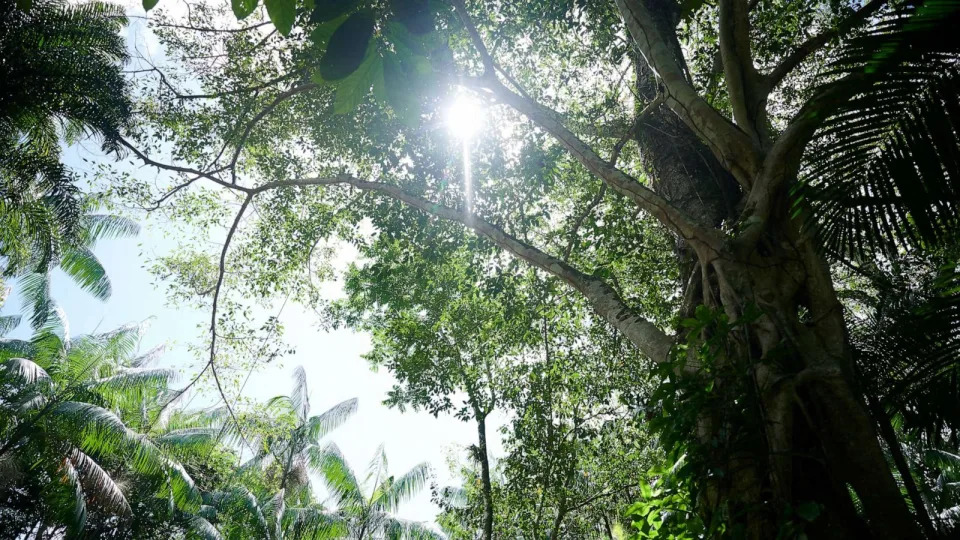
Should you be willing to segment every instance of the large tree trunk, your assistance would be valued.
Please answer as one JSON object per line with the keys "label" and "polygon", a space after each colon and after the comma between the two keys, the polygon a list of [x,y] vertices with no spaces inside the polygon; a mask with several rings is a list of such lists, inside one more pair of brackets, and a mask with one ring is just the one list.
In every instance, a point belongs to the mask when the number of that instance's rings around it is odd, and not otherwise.
{"label": "large tree trunk", "polygon": [[[715,392],[728,398],[725,406],[703,412],[690,442],[716,448],[705,456],[707,467],[720,473],[709,480],[699,502],[705,519],[718,513],[748,538],[774,538],[781,530],[786,509],[819,504],[820,514],[811,524],[795,514],[793,518],[815,538],[919,538],[920,532],[892,476],[867,409],[856,386],[842,309],[834,290],[825,258],[799,231],[784,207],[776,220],[770,220],[758,245],[745,250],[734,244],[723,251],[698,253],[680,239],[677,250],[680,267],[687,273],[685,310],[702,304],[736,322],[750,306],[763,313],[753,322],[736,327],[710,375]],[[647,116],[634,135],[657,192],[710,228],[735,221],[742,206],[736,181],[673,112],[664,107]],[[652,101],[658,91],[656,78],[641,58],[636,62],[638,94]],[[861,501],[863,518],[857,513],[849,491]],[[753,402],[744,412],[744,400]]]}

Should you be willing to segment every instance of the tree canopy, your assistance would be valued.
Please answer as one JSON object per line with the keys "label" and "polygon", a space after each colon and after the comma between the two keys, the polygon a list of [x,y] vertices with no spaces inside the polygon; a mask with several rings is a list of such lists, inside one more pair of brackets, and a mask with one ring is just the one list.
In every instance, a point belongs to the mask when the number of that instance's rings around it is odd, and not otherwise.
{"label": "tree canopy", "polygon": [[[960,356],[957,220],[960,198],[959,3],[954,0],[897,1],[657,0],[482,2],[459,0],[247,0],[186,2],[143,0],[164,58],[140,57],[124,79],[76,90],[87,99],[106,91],[124,116],[70,117],[64,108],[35,113],[30,103],[12,102],[2,118],[33,118],[46,130],[59,115],[102,135],[124,159],[165,173],[158,183],[115,168],[97,179],[114,200],[210,234],[154,261],[175,299],[209,310],[200,368],[166,400],[149,407],[159,419],[183,395],[208,382],[223,407],[211,420],[221,452],[251,459],[245,466],[219,462],[199,501],[175,498],[183,529],[237,537],[419,537],[436,533],[392,515],[401,503],[428,483],[426,465],[400,477],[387,476],[385,453],[379,452],[366,487],[335,447],[322,447],[320,438],[352,409],[350,402],[311,417],[303,372],[298,370],[293,393],[261,406],[232,400],[224,372],[257,334],[246,314],[249,304],[284,298],[311,308],[323,325],[361,330],[373,336],[367,361],[396,377],[385,405],[452,416],[476,426],[476,444],[450,465],[463,485],[430,486],[444,531],[452,538],[935,538],[953,535],[960,512],[954,484],[960,468],[957,367]],[[18,240],[33,227],[14,204],[1,248],[73,269],[68,250]],[[116,65],[124,60],[113,37],[76,50]],[[47,188],[42,174],[14,172],[16,201]],[[321,475],[337,510],[314,500],[308,471]],[[48,4],[8,9],[7,18],[22,26]],[[73,272],[92,291],[102,291],[101,271]],[[504,438],[504,455],[494,456],[487,441],[492,427]],[[322,289],[333,278],[342,278],[343,297],[332,299]],[[93,31],[120,18],[87,13]],[[25,380],[40,373],[19,363],[6,369]],[[488,423],[496,412],[507,419],[498,429]],[[34,391],[18,382],[10,391]]]}

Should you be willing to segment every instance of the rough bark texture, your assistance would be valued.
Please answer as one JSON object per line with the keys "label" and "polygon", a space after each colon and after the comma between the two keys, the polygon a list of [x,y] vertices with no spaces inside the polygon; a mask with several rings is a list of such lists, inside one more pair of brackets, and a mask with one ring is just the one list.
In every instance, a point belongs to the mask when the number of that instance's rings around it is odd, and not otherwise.
{"label": "rough bark texture", "polygon": [[[779,532],[783,510],[809,501],[821,504],[822,514],[806,531],[813,538],[920,538],[920,533],[891,474],[871,418],[856,385],[841,306],[832,287],[827,261],[789,217],[786,191],[766,195],[772,202],[765,220],[748,236],[759,241],[741,244],[733,242],[719,250],[700,249],[678,238],[679,265],[689,273],[685,306],[706,305],[737,321],[750,304],[763,312],[757,320],[738,329],[721,364],[747,366],[746,374],[738,380],[716,380],[716,386],[734,385],[756,395],[755,423],[730,424],[722,411],[704,411],[693,440],[719,447],[706,458],[724,475],[708,481],[699,502],[705,518],[719,511],[750,538],[774,538]],[[691,120],[666,107],[646,116],[634,135],[655,191],[688,215],[711,227],[743,220],[744,190],[755,185],[783,185],[782,175],[791,175],[796,155],[786,154],[761,168],[730,170],[729,163],[751,161],[737,158],[733,149],[712,153],[691,128]],[[672,90],[668,75],[651,67],[652,53],[636,62],[638,95],[648,100]],[[759,146],[767,135],[756,110],[761,104],[750,86],[755,73],[729,73],[747,81],[734,89],[745,94],[749,110],[735,111],[742,121],[752,121],[748,129]],[[673,35],[673,3],[648,0],[643,8],[664,35]],[[676,44],[664,38],[653,53],[676,58],[681,54]],[[742,5],[725,0],[726,18],[740,20]],[[862,503],[866,521],[858,517],[847,490],[854,490]],[[726,44],[727,56],[742,54],[743,43]]]}

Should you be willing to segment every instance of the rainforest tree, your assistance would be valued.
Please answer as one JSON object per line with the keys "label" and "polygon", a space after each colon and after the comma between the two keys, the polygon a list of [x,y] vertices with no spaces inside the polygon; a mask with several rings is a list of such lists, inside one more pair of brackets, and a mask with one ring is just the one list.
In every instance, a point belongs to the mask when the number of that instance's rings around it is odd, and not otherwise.
{"label": "rainforest tree", "polygon": [[[699,519],[719,533],[766,538],[801,527],[816,536],[910,538],[936,534],[922,507],[912,512],[888,463],[877,426],[904,401],[884,398],[885,414],[872,413],[863,393],[878,390],[861,375],[875,357],[859,353],[836,284],[849,270],[864,275],[904,253],[921,254],[953,245],[957,214],[958,140],[956,2],[829,2],[632,0],[569,2],[426,3],[414,0],[314,2],[232,2],[233,14],[218,4],[193,5],[185,19],[158,18],[156,25],[172,64],[138,73],[143,113],[151,125],[123,143],[140,162],[172,172],[175,178],[160,189],[132,181],[116,187],[127,198],[196,222],[222,215],[224,200],[237,202],[222,251],[195,255],[212,269],[210,353],[205,369],[216,370],[217,303],[227,294],[265,295],[288,290],[315,301],[314,265],[323,262],[318,246],[335,237],[352,242],[373,262],[393,258],[387,238],[426,252],[474,233],[480,282],[519,272],[521,262],[577,291],[598,319],[589,331],[615,332],[649,359],[623,368],[653,372],[663,381],[648,403],[662,442],[687,454],[688,487]],[[468,139],[453,142],[443,129],[445,111],[456,95],[474,100],[488,118]],[[917,335],[956,362],[956,333],[951,330],[931,336]],[[956,329],[956,311],[927,309],[923,317]],[[946,306],[956,304],[950,287],[934,292]],[[944,275],[956,272],[956,258],[946,257]],[[224,287],[224,275],[245,275]]]}

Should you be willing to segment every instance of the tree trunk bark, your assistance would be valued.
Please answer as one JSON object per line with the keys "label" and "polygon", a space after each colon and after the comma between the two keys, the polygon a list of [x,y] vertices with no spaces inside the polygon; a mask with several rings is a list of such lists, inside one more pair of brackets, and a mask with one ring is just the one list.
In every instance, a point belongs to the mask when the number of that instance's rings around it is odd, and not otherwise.
{"label": "tree trunk bark", "polygon": [[493,537],[493,506],[492,491],[487,444],[486,433],[486,414],[477,415],[478,437],[478,460],[480,461],[482,486],[483,504],[482,537],[485,540],[491,540]]}
{"label": "tree trunk bark", "polygon": [[[713,378],[711,386],[728,398],[718,410],[704,410],[689,440],[694,444],[716,448],[706,454],[709,470],[722,472],[708,479],[698,502],[707,520],[717,512],[748,538],[774,538],[783,531],[785,510],[789,509],[813,538],[919,538],[923,537],[896,484],[879,443],[873,422],[856,386],[843,312],[832,285],[828,262],[790,216],[788,194],[780,192],[778,211],[767,221],[756,245],[738,246],[735,240],[721,252],[697,252],[695,247],[678,238],[676,255],[684,276],[692,276],[685,285],[683,317],[690,317],[695,306],[704,305],[735,323],[751,305],[762,313],[757,319],[732,330],[729,347],[704,376]],[[633,134],[656,192],[708,228],[742,221],[743,191],[733,176],[678,116],[663,106],[645,117]],[[664,91],[657,76],[642,57],[635,58],[637,94],[648,103]],[[676,27],[674,3],[650,0],[651,10],[663,27]],[[804,503],[819,503],[823,511],[809,524],[794,512]],[[765,174],[786,174],[790,164],[769,167]],[[863,517],[859,515],[848,492],[852,489],[862,503]],[[679,44],[665,44],[679,56]],[[739,410],[736,422],[726,413]],[[696,345],[703,345],[710,336],[704,334]]]}
{"label": "tree trunk bark", "polygon": [[[701,331],[701,345],[725,327],[729,333],[725,347],[693,367],[700,377],[710,377],[723,400],[701,414],[693,439],[704,447],[715,447],[704,457],[717,476],[708,481],[701,503],[707,518],[720,512],[749,538],[771,538],[782,532],[784,511],[813,503],[820,504],[821,515],[808,524],[803,516],[793,513],[792,524],[823,538],[875,537],[904,539],[922,537],[886,462],[873,422],[855,384],[843,316],[822,256],[787,222],[746,254],[734,248],[722,254],[697,255],[702,278],[699,301],[733,324]],[[859,518],[847,493],[852,488],[861,502],[866,524]],[[754,307],[758,314],[737,324]]]}

